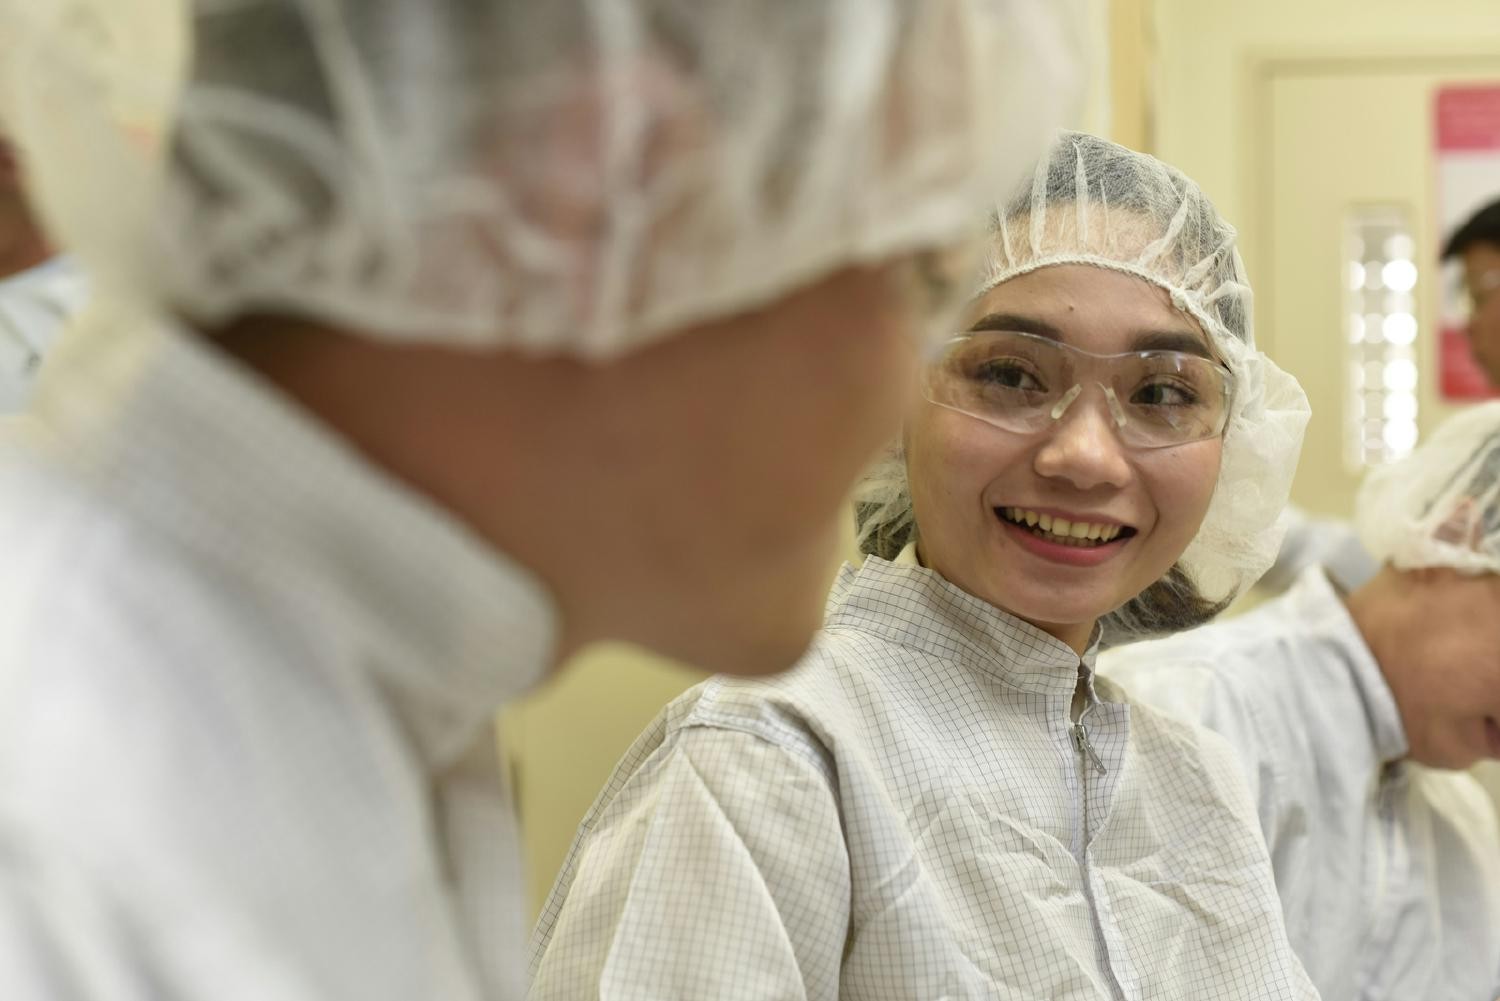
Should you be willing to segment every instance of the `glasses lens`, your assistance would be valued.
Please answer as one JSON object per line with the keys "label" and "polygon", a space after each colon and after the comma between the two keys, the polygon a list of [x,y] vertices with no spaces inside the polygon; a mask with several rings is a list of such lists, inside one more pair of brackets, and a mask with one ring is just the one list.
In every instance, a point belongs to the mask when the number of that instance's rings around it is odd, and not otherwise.
{"label": "glasses lens", "polygon": [[1152,352],[1122,356],[1111,361],[1115,368],[1111,382],[1125,414],[1125,435],[1132,443],[1153,447],[1185,443],[1215,437],[1222,432],[1227,420],[1231,395],[1230,376],[1222,367],[1206,359],[1174,352]]}
{"label": "glasses lens", "polygon": [[1466,286],[1466,294],[1471,313],[1485,309],[1490,302],[1497,299],[1497,288],[1500,288],[1500,272],[1486,272],[1476,278],[1473,284]]}
{"label": "glasses lens", "polygon": [[1015,431],[1033,430],[1049,418],[1049,412],[1060,395],[1073,385],[1071,364],[1060,345],[1028,334],[983,332],[954,339],[926,371],[925,394],[929,401]]}
{"label": "glasses lens", "polygon": [[1232,393],[1232,378],[1224,368],[1208,359],[1176,352],[1143,352],[1097,357],[1043,337],[1017,332],[981,332],[954,338],[925,370],[924,395],[931,402],[1009,430],[1032,433],[1050,424],[1071,406],[1073,387],[1109,386],[1120,408],[1110,411],[1126,444],[1139,447],[1162,447],[1211,438],[1221,434],[1227,421]]}

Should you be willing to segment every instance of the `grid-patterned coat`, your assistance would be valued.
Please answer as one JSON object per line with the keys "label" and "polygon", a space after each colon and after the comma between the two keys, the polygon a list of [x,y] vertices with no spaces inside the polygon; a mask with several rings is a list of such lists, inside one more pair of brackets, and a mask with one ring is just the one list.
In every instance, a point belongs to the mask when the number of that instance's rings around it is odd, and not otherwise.
{"label": "grid-patterned coat", "polygon": [[[542,918],[533,950],[533,998],[778,999],[1094,998],[1316,998],[1288,944],[1266,853],[1243,780],[1220,738],[1123,701],[1112,685],[1093,685],[1092,659],[921,569],[870,558],[859,572],[846,568],[831,597],[826,629],[804,664],[771,681],[712,680],[677,699],[633,747],[588,815]],[[1081,677],[1090,698],[1076,723],[1070,707]]]}

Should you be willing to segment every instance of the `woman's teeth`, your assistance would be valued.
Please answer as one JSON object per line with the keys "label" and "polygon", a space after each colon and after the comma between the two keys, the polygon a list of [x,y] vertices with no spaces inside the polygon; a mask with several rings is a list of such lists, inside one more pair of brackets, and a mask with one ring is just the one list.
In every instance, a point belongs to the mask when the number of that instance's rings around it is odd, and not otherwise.
{"label": "woman's teeth", "polygon": [[1052,542],[1079,547],[1091,547],[1106,544],[1119,536],[1125,526],[1075,522],[1016,507],[1000,508],[1003,518],[1015,524],[1030,528],[1033,534]]}

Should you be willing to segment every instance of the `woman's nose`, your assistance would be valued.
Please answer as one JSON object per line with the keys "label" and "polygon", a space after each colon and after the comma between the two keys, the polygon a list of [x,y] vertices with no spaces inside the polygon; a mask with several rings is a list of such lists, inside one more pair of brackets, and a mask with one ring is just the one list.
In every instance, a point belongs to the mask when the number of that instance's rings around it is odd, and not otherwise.
{"label": "woman's nose", "polygon": [[1128,483],[1131,471],[1125,446],[1117,433],[1121,416],[1118,402],[1105,386],[1093,386],[1079,393],[1069,393],[1072,397],[1056,416],[1056,421],[1036,455],[1035,470],[1042,476],[1066,480],[1078,490],[1088,490],[1104,485],[1120,487]]}

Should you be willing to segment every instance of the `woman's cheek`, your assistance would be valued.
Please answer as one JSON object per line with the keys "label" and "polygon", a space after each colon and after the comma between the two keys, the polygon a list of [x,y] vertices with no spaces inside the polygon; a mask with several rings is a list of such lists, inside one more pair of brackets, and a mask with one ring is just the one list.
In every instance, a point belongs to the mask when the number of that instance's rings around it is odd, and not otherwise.
{"label": "woman's cheek", "polygon": [[1157,455],[1161,461],[1148,464],[1143,469],[1148,488],[1159,519],[1171,534],[1185,536],[1184,545],[1195,536],[1210,506],[1217,481],[1223,442],[1216,439],[1162,451]]}

